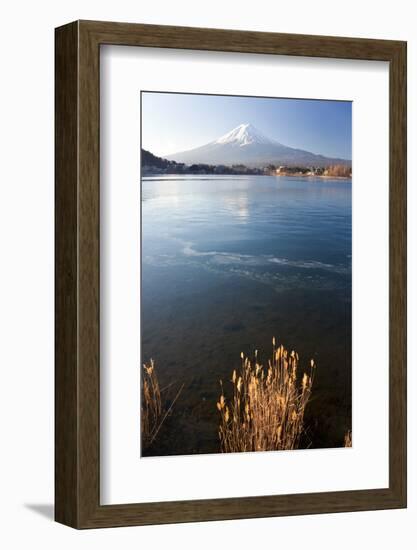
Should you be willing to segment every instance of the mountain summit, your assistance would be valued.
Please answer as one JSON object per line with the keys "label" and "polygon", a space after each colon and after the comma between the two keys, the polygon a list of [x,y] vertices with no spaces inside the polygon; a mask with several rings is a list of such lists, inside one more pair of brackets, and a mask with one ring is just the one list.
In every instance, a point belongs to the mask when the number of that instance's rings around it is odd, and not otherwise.
{"label": "mountain summit", "polygon": [[299,149],[286,146],[266,136],[251,124],[245,123],[238,126],[217,139],[205,145],[189,150],[165,156],[167,159],[186,164],[203,164],[231,166],[237,164],[243,164],[247,166],[264,166],[268,164],[294,166],[311,166],[322,167],[335,163],[350,165],[350,160],[330,158]]}
{"label": "mountain summit", "polygon": [[253,144],[272,144],[276,142],[265,136],[260,132],[251,124],[247,123],[248,124],[241,124],[223,136],[218,139],[214,142],[220,144],[233,143],[239,146],[245,146]]}

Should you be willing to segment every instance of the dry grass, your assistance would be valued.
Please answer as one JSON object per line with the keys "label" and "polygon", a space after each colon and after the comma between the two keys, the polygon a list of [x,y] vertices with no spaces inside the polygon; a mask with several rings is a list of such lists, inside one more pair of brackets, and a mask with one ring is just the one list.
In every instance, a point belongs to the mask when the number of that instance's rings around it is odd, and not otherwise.
{"label": "dry grass", "polygon": [[305,409],[310,397],[313,383],[315,365],[312,359],[310,363],[310,373],[304,373],[300,381],[297,375],[299,356],[293,350],[290,354],[283,346],[275,347],[275,337],[273,343],[272,357],[266,366],[259,364],[256,351],[253,363],[241,353],[242,362],[240,372],[232,371],[233,396],[230,400],[226,399],[221,381],[222,392],[217,407],[220,414],[219,434],[222,452],[264,451],[294,449],[298,447],[300,438],[304,428],[304,417]]}
{"label": "dry grass", "polygon": [[164,422],[172,410],[174,405],[182,390],[184,385],[181,386],[168,408],[166,410],[163,408],[161,395],[163,391],[160,387],[154,361],[152,358],[148,364],[143,364],[142,393],[141,418],[142,448],[147,449],[155,440]]}
{"label": "dry grass", "polygon": [[148,447],[153,441],[159,428],[162,417],[162,406],[161,395],[158,378],[156,373],[154,361],[151,359],[149,364],[143,364],[142,393],[141,419],[142,441],[143,447]]}
{"label": "dry grass", "polygon": [[350,430],[346,432],[344,438],[344,447],[352,447],[352,434],[351,430]]}

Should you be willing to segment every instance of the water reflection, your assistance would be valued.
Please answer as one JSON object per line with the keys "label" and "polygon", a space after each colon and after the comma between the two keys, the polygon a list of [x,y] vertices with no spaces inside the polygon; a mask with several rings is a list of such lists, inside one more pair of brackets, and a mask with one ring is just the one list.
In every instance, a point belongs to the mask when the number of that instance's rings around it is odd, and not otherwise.
{"label": "water reflection", "polygon": [[179,380],[186,386],[175,408],[177,412],[167,424],[160,445],[164,448],[154,448],[154,454],[172,454],[214,452],[218,450],[216,403],[219,378],[229,379],[232,367],[238,365],[241,350],[250,355],[255,348],[269,350],[272,335],[298,351],[303,358],[314,357],[318,365],[317,388],[308,414],[321,422],[312,425],[315,446],[337,446],[351,414],[351,183],[340,180],[301,179],[278,177],[176,177],[143,179],[142,186],[142,355],[144,360],[155,359],[164,385]]}

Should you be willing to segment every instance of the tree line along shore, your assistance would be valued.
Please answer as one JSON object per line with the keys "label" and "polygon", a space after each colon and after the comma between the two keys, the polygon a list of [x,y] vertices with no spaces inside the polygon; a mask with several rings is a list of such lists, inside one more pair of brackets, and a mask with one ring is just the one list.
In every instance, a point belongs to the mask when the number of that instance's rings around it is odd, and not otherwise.
{"label": "tree line along shore", "polygon": [[327,166],[295,166],[267,164],[266,166],[256,167],[252,167],[241,164],[235,164],[231,166],[223,165],[212,165],[200,163],[188,165],[156,156],[144,149],[141,150],[141,170],[142,176],[183,174],[200,175],[254,175],[310,177],[315,177],[339,179],[350,179],[352,176],[352,169],[350,164],[338,164]]}

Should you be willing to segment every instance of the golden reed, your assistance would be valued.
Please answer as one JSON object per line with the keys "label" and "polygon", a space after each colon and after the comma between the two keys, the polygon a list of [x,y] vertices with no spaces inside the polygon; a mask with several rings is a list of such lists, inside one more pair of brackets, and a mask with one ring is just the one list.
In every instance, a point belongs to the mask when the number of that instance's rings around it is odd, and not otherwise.
{"label": "golden reed", "polygon": [[346,432],[344,438],[344,447],[352,447],[352,433],[350,430]]}
{"label": "golden reed", "polygon": [[166,387],[161,390],[159,383],[154,361],[151,358],[149,364],[144,363],[143,367],[144,371],[142,381],[141,427],[142,435],[142,447],[146,450],[155,440],[164,422],[171,413],[175,403],[183,390],[184,384],[179,388],[174,398],[166,410],[162,405],[161,394],[165,392],[172,384]]}
{"label": "golden reed", "polygon": [[294,350],[290,353],[282,346],[276,347],[275,337],[273,339],[272,357],[266,367],[258,362],[256,350],[253,363],[241,353],[242,362],[240,372],[234,370],[232,375],[233,395],[229,401],[225,398],[222,381],[220,381],[222,391],[217,406],[220,416],[219,435],[222,452],[234,452],[297,449],[304,426],[304,413],[311,394],[314,376],[315,364],[311,359],[309,373],[304,373],[301,381],[297,379],[299,356]]}
{"label": "golden reed", "polygon": [[153,441],[160,427],[162,415],[162,409],[161,394],[157,375],[156,373],[154,361],[151,359],[149,364],[143,364],[142,393],[141,417],[142,443],[143,447],[148,447]]}

